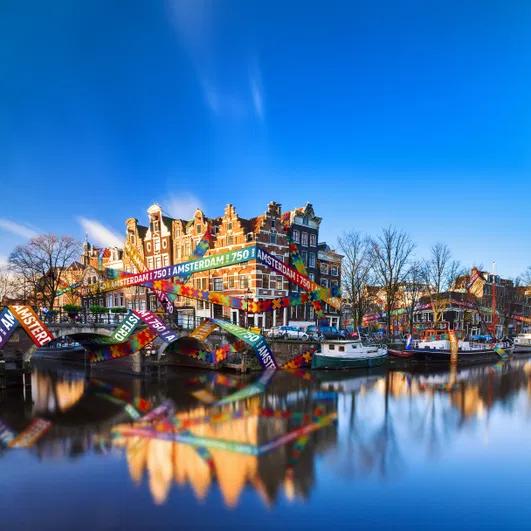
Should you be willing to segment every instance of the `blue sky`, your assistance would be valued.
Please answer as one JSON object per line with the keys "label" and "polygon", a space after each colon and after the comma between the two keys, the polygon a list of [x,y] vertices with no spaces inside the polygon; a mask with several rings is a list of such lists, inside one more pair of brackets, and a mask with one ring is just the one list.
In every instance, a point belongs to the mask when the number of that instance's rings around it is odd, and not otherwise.
{"label": "blue sky", "polygon": [[[374,233],[389,223],[404,229],[417,241],[419,255],[425,254],[433,243],[444,240],[463,263],[489,265],[495,259],[500,273],[514,277],[531,264],[530,172],[531,168],[531,3],[511,1],[310,1],[85,1],[23,2],[3,1],[0,7],[0,257],[35,231],[66,232],[82,238],[87,226],[92,237],[106,239],[98,223],[119,233],[126,217],[134,216],[145,222],[145,209],[156,200],[171,214],[185,215],[198,204],[210,215],[220,215],[226,202],[234,202],[240,214],[247,217],[263,212],[268,201],[277,200],[288,209],[311,201],[323,219],[322,236],[332,242],[346,229]],[[95,222],[82,227],[81,218]]]}

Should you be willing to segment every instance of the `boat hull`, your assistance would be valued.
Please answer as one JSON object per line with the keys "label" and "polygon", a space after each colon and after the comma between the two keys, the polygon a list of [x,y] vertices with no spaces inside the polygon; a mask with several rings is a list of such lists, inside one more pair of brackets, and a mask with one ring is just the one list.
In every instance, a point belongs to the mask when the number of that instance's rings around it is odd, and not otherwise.
{"label": "boat hull", "polygon": [[[469,364],[493,361],[493,362],[498,361],[503,358],[497,352],[492,349],[484,349],[486,350],[459,352],[457,356],[457,363],[462,364]],[[450,363],[451,359],[451,352],[448,350],[422,349],[414,349],[411,351],[413,354],[413,359],[420,362],[431,363]]]}
{"label": "boat hull", "polygon": [[380,366],[387,360],[387,354],[379,356],[365,357],[358,357],[352,358],[342,357],[324,356],[318,353],[314,353],[312,360],[312,369],[334,369],[336,370],[345,369],[368,368]]}
{"label": "boat hull", "polygon": [[388,350],[389,355],[394,357],[401,358],[405,359],[412,358],[414,354],[413,351],[409,350],[389,349]]}
{"label": "boat hull", "polygon": [[516,354],[524,354],[531,353],[531,345],[527,346],[528,345],[517,345],[515,344],[513,348],[513,353]]}

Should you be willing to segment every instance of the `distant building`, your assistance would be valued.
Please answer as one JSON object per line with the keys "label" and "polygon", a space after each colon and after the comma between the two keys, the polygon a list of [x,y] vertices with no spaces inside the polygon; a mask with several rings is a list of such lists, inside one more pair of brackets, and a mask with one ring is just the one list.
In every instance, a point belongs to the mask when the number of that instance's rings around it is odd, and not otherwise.
{"label": "distant building", "polygon": [[[318,256],[319,278],[319,282],[321,286],[331,289],[340,287],[341,279],[341,267],[343,255],[342,255],[331,249],[329,245],[323,242],[318,244]],[[330,326],[340,326],[340,311],[327,304],[324,305],[325,315],[325,319]]]}
{"label": "distant building", "polygon": [[[305,207],[295,209],[290,211],[289,230],[292,241],[297,244],[302,259],[305,265],[310,279],[319,283],[318,248],[319,234],[319,230],[322,218],[316,216],[312,205],[308,202]],[[306,305],[295,306],[290,309],[290,325],[299,326],[306,326],[315,324],[315,313],[312,304],[304,304]],[[297,285],[289,282],[289,289],[291,293],[298,293],[300,289]]]}

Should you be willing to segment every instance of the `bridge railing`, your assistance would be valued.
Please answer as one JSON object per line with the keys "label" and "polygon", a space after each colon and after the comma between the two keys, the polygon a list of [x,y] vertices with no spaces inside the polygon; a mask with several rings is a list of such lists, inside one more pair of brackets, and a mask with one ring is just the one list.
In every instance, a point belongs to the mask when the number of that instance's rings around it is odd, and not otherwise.
{"label": "bridge railing", "polygon": [[[92,326],[115,326],[119,325],[127,314],[125,313],[113,313],[109,312],[101,313],[94,313],[87,310],[82,310],[74,314],[69,314],[60,308],[59,310],[44,312],[40,310],[37,312],[41,320],[48,325],[79,326],[85,325]],[[158,315],[169,327],[186,330],[192,330],[202,322],[203,318],[195,316],[179,314],[178,313],[170,316],[166,315]]]}

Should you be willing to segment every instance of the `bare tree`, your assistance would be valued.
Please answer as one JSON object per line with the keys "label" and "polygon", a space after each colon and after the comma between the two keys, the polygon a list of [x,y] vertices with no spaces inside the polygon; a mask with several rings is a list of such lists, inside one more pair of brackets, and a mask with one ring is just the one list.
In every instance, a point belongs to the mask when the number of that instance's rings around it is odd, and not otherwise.
{"label": "bare tree", "polygon": [[451,289],[454,285],[457,278],[465,272],[459,261],[453,259],[450,249],[446,244],[438,242],[432,247],[430,257],[422,263],[422,276],[430,297],[434,318],[434,323],[441,321],[447,301],[439,295]]}
{"label": "bare tree", "polygon": [[19,278],[12,273],[6,265],[0,267],[0,307],[4,304],[8,304],[9,300],[20,297],[22,290],[22,283]]}
{"label": "bare tree", "polygon": [[514,283],[517,284],[525,286],[531,286],[531,266],[529,266],[525,272],[520,276],[518,277],[517,282]]}
{"label": "bare tree", "polygon": [[373,264],[370,241],[355,231],[346,233],[338,239],[338,246],[344,256],[342,263],[342,290],[351,305],[353,322],[355,327],[361,325],[363,316],[370,308],[371,301],[369,297],[367,288],[372,277]]}
{"label": "bare tree", "polygon": [[413,334],[414,315],[415,309],[420,299],[426,292],[426,286],[423,275],[423,264],[419,261],[415,261],[410,266],[406,280],[406,302],[409,332]]}
{"label": "bare tree", "polygon": [[66,266],[79,256],[81,248],[79,243],[71,237],[49,234],[35,237],[23,245],[16,247],[9,257],[9,263],[11,271],[22,278],[26,287],[29,291],[31,301],[34,305],[41,303],[51,309],[55,300],[57,292],[62,282]]}
{"label": "bare tree", "polygon": [[415,247],[409,236],[404,232],[392,227],[387,227],[380,232],[382,233],[371,241],[371,251],[376,279],[383,289],[388,334],[390,333],[392,316],[391,313],[397,306],[399,290],[401,285],[406,280],[410,267],[410,259]]}

